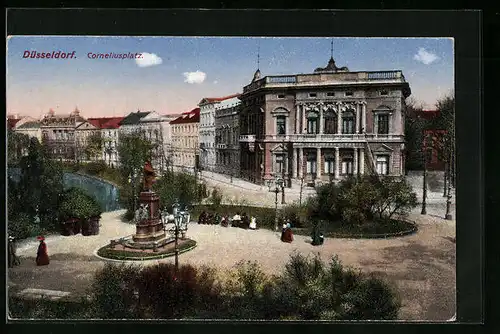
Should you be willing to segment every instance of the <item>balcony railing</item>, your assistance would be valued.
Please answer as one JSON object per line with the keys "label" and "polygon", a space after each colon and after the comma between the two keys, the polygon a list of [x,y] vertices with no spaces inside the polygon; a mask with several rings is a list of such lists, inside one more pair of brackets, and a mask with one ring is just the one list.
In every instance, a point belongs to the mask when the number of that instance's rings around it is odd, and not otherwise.
{"label": "balcony railing", "polygon": [[239,141],[242,142],[255,142],[256,138],[256,135],[240,135],[239,137]]}
{"label": "balcony railing", "polygon": [[216,144],[216,148],[219,149],[225,149],[227,148],[227,144]]}
{"label": "balcony railing", "polygon": [[297,80],[296,76],[280,76],[276,77],[275,76],[271,77],[266,77],[266,83],[289,83],[296,83],[297,81]]}
{"label": "balcony railing", "polygon": [[381,71],[377,72],[368,72],[366,77],[370,80],[387,80],[398,79],[402,77],[402,73],[399,71]]}
{"label": "balcony railing", "polygon": [[333,142],[331,141],[340,142],[360,141],[373,140],[400,140],[404,139],[404,135],[388,134],[292,134],[288,135],[266,135],[266,140],[286,141],[315,142]]}
{"label": "balcony railing", "polygon": [[286,136],[280,135],[270,135],[266,136],[266,139],[271,140],[283,141],[287,141],[314,142],[320,142],[341,141],[345,141],[350,142],[348,141],[364,140],[366,139],[364,134],[291,134]]}
{"label": "balcony railing", "polygon": [[396,70],[392,71],[357,72],[322,73],[318,75],[315,73],[307,74],[288,75],[278,76],[268,76],[258,80],[244,87],[242,92],[246,93],[269,85],[271,87],[282,84],[285,85],[292,84],[305,85],[307,86],[313,84],[331,84],[331,81],[353,83],[361,81],[396,80],[394,81],[405,82],[405,78],[400,70]]}

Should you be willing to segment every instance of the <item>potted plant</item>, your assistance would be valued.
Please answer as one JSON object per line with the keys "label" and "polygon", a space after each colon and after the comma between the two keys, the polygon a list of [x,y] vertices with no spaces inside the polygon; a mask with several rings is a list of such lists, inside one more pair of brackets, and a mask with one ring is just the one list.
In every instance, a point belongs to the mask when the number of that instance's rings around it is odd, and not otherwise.
{"label": "potted plant", "polygon": [[[97,233],[94,230],[93,225],[97,217],[97,227],[98,225],[98,219],[100,218],[101,210],[100,206],[94,198],[88,195],[82,190],[78,188],[70,188],[64,195],[63,200],[60,206],[61,221],[63,222],[63,235],[73,235],[81,232],[84,235],[89,235]],[[92,223],[88,222],[92,217]]]}

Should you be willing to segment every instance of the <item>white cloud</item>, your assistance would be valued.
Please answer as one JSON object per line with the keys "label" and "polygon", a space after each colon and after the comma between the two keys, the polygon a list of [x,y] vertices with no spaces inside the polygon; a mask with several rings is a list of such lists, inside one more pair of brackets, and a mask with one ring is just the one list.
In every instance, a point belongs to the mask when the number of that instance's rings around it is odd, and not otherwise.
{"label": "white cloud", "polygon": [[214,79],[213,84],[218,84],[218,82],[219,81],[215,80]]}
{"label": "white cloud", "polygon": [[206,77],[206,73],[199,71],[195,71],[197,72],[184,72],[183,74],[185,78],[184,82],[186,82],[190,84],[200,84],[204,81]]}
{"label": "white cloud", "polygon": [[147,67],[162,64],[162,59],[158,56],[156,54],[148,53],[143,52],[142,54],[141,52],[141,57],[135,59],[136,63],[139,67]]}
{"label": "white cloud", "polygon": [[424,63],[422,64],[428,65],[439,59],[439,58],[436,54],[426,51],[425,48],[419,48],[417,54],[415,54],[413,58],[418,61]]}

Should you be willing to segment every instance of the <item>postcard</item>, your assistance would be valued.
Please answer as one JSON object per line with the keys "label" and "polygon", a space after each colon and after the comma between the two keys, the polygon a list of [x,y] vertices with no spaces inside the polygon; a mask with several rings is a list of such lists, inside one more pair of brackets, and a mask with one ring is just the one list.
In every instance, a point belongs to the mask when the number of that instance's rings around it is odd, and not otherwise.
{"label": "postcard", "polygon": [[454,40],[450,38],[271,37],[189,37],[9,36],[7,43],[8,227],[8,310],[10,319],[127,319],[381,321],[453,321],[456,313],[455,156]]}

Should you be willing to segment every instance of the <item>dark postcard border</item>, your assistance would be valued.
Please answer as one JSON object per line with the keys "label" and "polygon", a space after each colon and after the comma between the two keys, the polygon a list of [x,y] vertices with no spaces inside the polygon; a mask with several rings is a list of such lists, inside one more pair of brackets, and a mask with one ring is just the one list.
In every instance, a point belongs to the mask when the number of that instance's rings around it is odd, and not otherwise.
{"label": "dark postcard border", "polygon": [[[483,172],[481,86],[481,13],[476,11],[315,11],[293,10],[289,11],[259,10],[95,10],[9,9],[7,13],[7,35],[136,35],[151,36],[155,35],[190,36],[287,36],[432,37],[455,37],[456,123],[458,163],[457,188],[457,301],[458,321],[463,322],[478,323],[483,321],[483,182]],[[360,333],[367,330],[364,325],[347,326],[338,324],[340,328]],[[289,328],[310,329],[327,329],[329,325],[296,326]],[[405,324],[405,330],[412,332],[423,325]],[[379,324],[386,331],[401,331],[395,326]],[[442,330],[453,330],[452,325],[440,325]],[[66,326],[53,326],[51,332],[60,328],[66,330]],[[253,328],[260,332],[272,326]],[[217,326],[217,332],[222,332],[225,326]],[[189,330],[194,330],[199,325],[192,325]]]}

